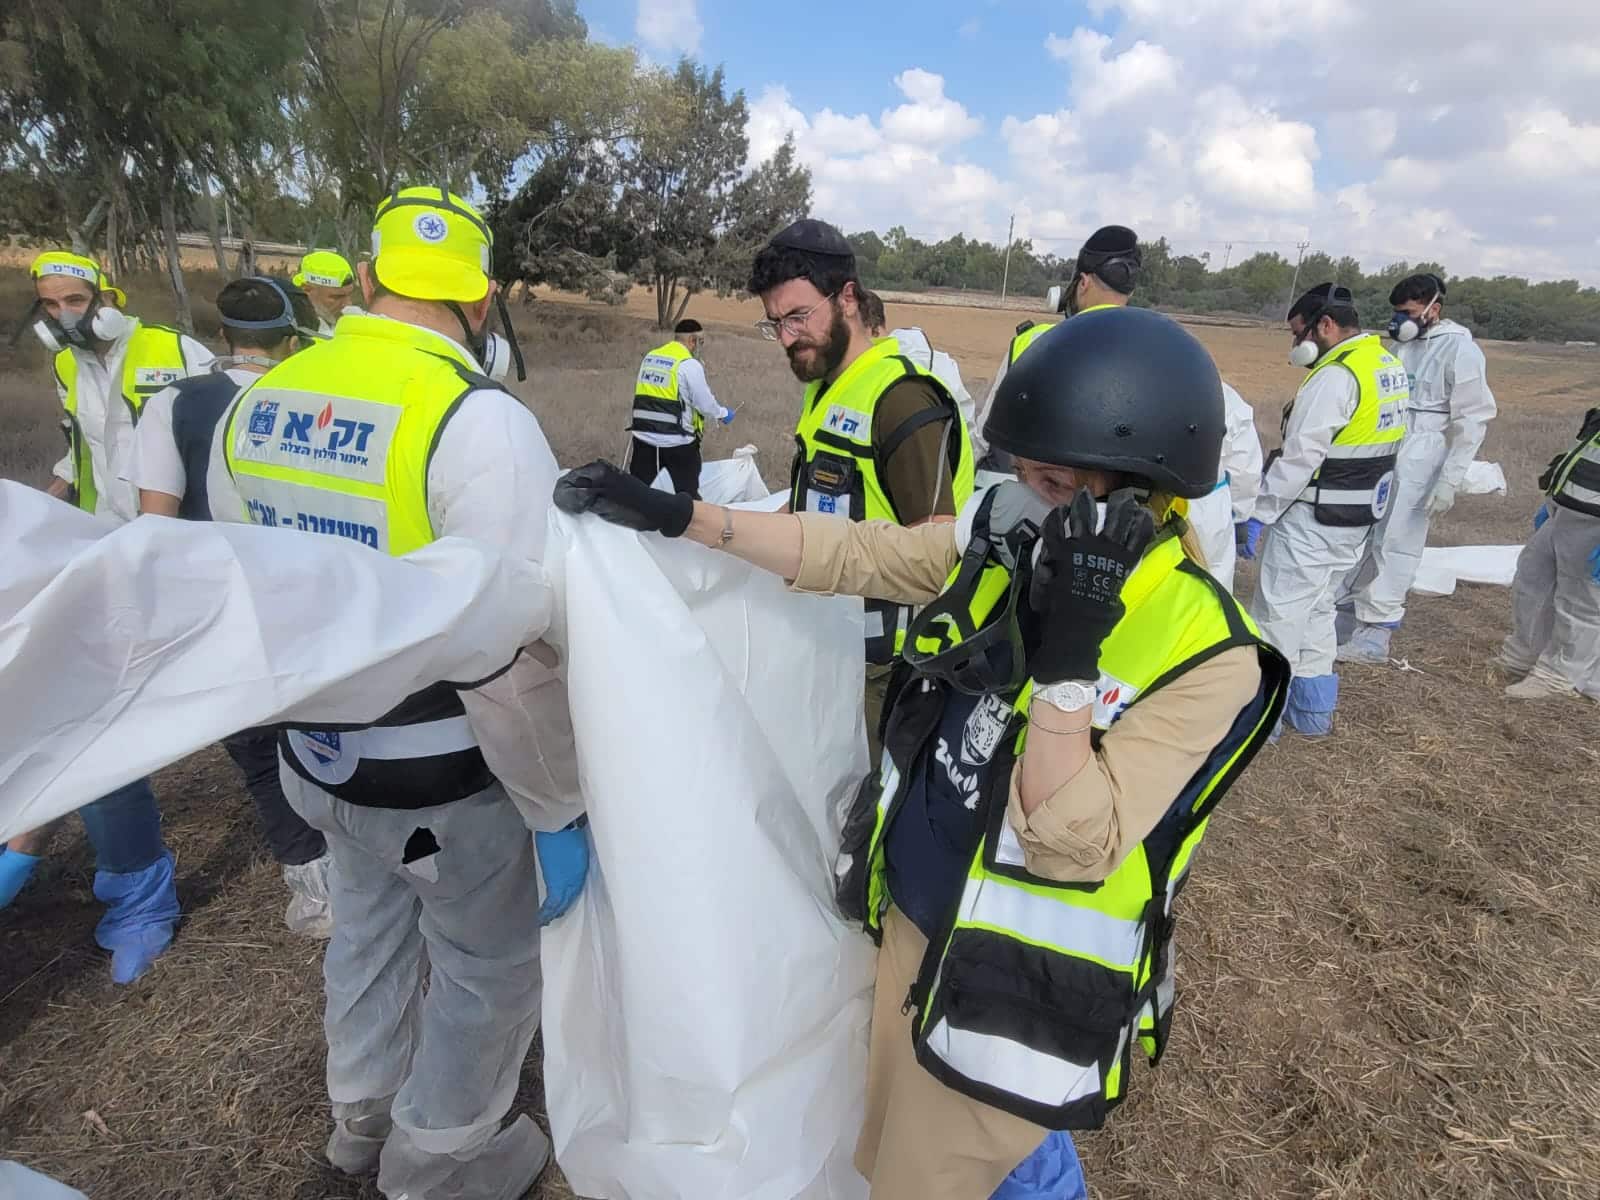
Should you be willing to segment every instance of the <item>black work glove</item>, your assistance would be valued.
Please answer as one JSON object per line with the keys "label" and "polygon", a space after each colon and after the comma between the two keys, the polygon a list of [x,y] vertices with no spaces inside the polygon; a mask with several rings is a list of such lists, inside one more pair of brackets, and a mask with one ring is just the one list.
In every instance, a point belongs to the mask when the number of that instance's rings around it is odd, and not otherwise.
{"label": "black work glove", "polygon": [[554,500],[558,508],[570,514],[592,513],[610,523],[641,532],[657,532],[669,537],[679,537],[685,532],[693,516],[694,501],[688,494],[663,492],[650,486],[603,460],[597,460],[564,475],[558,480],[554,492]]}
{"label": "black work glove", "polygon": [[1049,684],[1068,680],[1090,682],[1098,680],[1100,645],[1125,613],[1119,594],[1155,534],[1153,514],[1130,488],[1120,490],[1109,497],[1103,531],[1096,533],[1097,509],[1092,493],[1083,488],[1069,505],[1056,508],[1046,519],[1042,531],[1043,549],[1032,582],[1029,602],[1043,624],[1042,644],[1027,664],[1036,683]]}

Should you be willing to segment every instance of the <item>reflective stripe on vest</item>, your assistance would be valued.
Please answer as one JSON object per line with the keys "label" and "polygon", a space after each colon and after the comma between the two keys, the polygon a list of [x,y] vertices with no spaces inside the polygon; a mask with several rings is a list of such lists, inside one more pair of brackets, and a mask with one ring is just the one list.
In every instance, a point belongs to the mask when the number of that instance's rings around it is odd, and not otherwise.
{"label": "reflective stripe on vest", "polygon": [[1595,517],[1600,517],[1600,409],[1592,410],[1576,445],[1554,465],[1547,491],[1552,503]]}
{"label": "reflective stripe on vest", "polygon": [[629,428],[630,432],[703,435],[704,416],[681,398],[678,365],[693,357],[688,348],[678,341],[672,341],[649,352],[642,361],[637,378],[632,420]]}
{"label": "reflective stripe on vest", "polygon": [[[975,470],[970,435],[950,391],[933,373],[900,354],[894,338],[882,338],[853,361],[830,386],[819,381],[808,384],[796,433],[797,449],[791,473],[791,509],[796,512],[830,513],[851,519],[902,522],[882,483],[873,435],[876,407],[885,391],[909,376],[926,381],[940,397],[941,407],[916,414],[899,431],[889,431],[888,442],[895,442],[929,421],[945,418],[954,440],[946,443],[953,484],[953,508],[957,513],[973,493]],[[867,662],[879,664],[891,662],[902,643],[909,610],[883,601],[866,602]]]}
{"label": "reflective stripe on vest", "polygon": [[[1309,481],[1316,520],[1327,525],[1349,527],[1374,525],[1386,512],[1393,495],[1393,477],[1398,452],[1406,431],[1406,414],[1409,398],[1409,377],[1402,363],[1385,349],[1377,335],[1366,335],[1318,363],[1308,374],[1301,390],[1321,371],[1335,367],[1349,370],[1359,385],[1359,404],[1349,423],[1337,433],[1325,459]],[[1292,407],[1285,413],[1285,430]]]}
{"label": "reflective stripe on vest", "polygon": [[[227,465],[251,523],[349,538],[390,555],[402,555],[436,540],[427,502],[427,467],[444,427],[466,395],[479,389],[499,389],[447,338],[402,322],[365,314],[341,317],[334,338],[317,342],[267,372],[240,394],[223,427]],[[406,809],[448,802],[481,791],[492,782],[455,688],[446,682],[415,693],[370,728],[284,731],[279,743],[292,770],[349,804]]]}
{"label": "reflective stripe on vest", "polygon": [[[120,394],[135,425],[150,397],[190,375],[179,331],[164,326],[141,324],[128,337],[121,363]],[[54,370],[58,383],[63,390],[63,406],[68,417],[77,506],[89,513],[96,512],[98,495],[93,473],[92,451],[79,419],[78,370],[76,354],[89,352],[64,349],[54,357]]]}
{"label": "reflective stripe on vest", "polygon": [[[916,1055],[926,1070],[959,1092],[1052,1129],[1093,1128],[1123,1096],[1134,1042],[1154,1061],[1161,1056],[1170,1026],[1172,995],[1168,973],[1172,904],[1214,808],[1271,733],[1287,693],[1290,669],[1228,592],[1184,557],[1177,537],[1168,537],[1149,550],[1122,591],[1126,613],[1102,646],[1100,676],[1092,716],[1095,745],[1126,708],[1232,646],[1253,646],[1262,667],[1262,687],[1153,831],[1100,883],[1061,883],[1030,874],[1005,809],[1012,767],[1025,745],[1030,685],[1015,697],[1007,749],[982,770],[986,828],[944,935],[931,940],[914,993]],[[928,747],[894,746],[892,725],[879,778],[876,824],[867,849],[865,925],[876,937],[888,902],[883,851],[905,775],[920,769]],[[1010,586],[1006,568],[993,563],[978,586],[981,594],[1001,604]]]}

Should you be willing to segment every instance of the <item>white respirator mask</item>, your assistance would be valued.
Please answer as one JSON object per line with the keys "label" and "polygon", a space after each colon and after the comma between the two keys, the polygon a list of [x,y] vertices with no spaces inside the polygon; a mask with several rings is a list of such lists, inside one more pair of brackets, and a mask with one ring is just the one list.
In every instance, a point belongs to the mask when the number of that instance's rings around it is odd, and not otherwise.
{"label": "white respirator mask", "polygon": [[49,351],[55,352],[72,347],[89,350],[94,339],[104,343],[113,342],[130,331],[135,321],[115,307],[102,304],[97,300],[83,313],[64,311],[59,319],[41,314],[41,319],[33,324],[34,333]]}
{"label": "white respirator mask", "polygon": [[1440,300],[1440,294],[1436,291],[1433,297],[1424,308],[1420,317],[1413,317],[1401,310],[1396,310],[1393,314],[1387,330],[1389,337],[1396,342],[1403,343],[1415,340],[1436,322],[1426,322],[1424,318],[1429,309]]}
{"label": "white respirator mask", "polygon": [[484,374],[498,382],[505,381],[512,366],[513,357],[510,342],[498,333],[489,332],[484,339],[481,356],[481,364]]}
{"label": "white respirator mask", "polygon": [[1293,345],[1288,355],[1288,362],[1293,366],[1303,368],[1309,368],[1315,364],[1321,356],[1321,350],[1309,336]]}

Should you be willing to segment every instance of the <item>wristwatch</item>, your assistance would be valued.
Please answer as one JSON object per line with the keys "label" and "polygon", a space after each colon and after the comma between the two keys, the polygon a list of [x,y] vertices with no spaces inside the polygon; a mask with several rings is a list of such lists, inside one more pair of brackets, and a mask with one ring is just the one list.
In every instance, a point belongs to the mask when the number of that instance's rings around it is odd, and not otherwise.
{"label": "wristwatch", "polygon": [[1096,684],[1079,681],[1067,680],[1048,685],[1036,686],[1032,694],[1033,699],[1043,701],[1064,712],[1073,712],[1093,703],[1097,696]]}

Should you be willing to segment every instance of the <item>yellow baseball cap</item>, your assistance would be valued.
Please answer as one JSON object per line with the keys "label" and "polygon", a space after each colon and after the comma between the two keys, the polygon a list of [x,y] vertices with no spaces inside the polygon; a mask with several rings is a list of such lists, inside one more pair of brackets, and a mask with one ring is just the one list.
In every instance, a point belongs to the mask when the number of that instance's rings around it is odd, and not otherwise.
{"label": "yellow baseball cap", "polygon": [[373,270],[380,284],[397,295],[426,300],[474,303],[487,295],[491,262],[492,235],[482,217],[462,198],[439,187],[414,187],[398,190],[378,206],[372,236]]}
{"label": "yellow baseball cap", "polygon": [[297,288],[309,284],[333,288],[345,287],[353,283],[354,273],[349,262],[336,252],[327,250],[314,250],[303,257],[298,271],[291,280]]}
{"label": "yellow baseball cap", "polygon": [[116,298],[116,303],[120,307],[126,304],[126,295],[121,289],[113,286],[98,263],[93,259],[67,251],[47,251],[36,257],[30,268],[30,277],[36,280],[46,276],[64,276],[79,279],[90,284],[97,291],[110,291]]}

